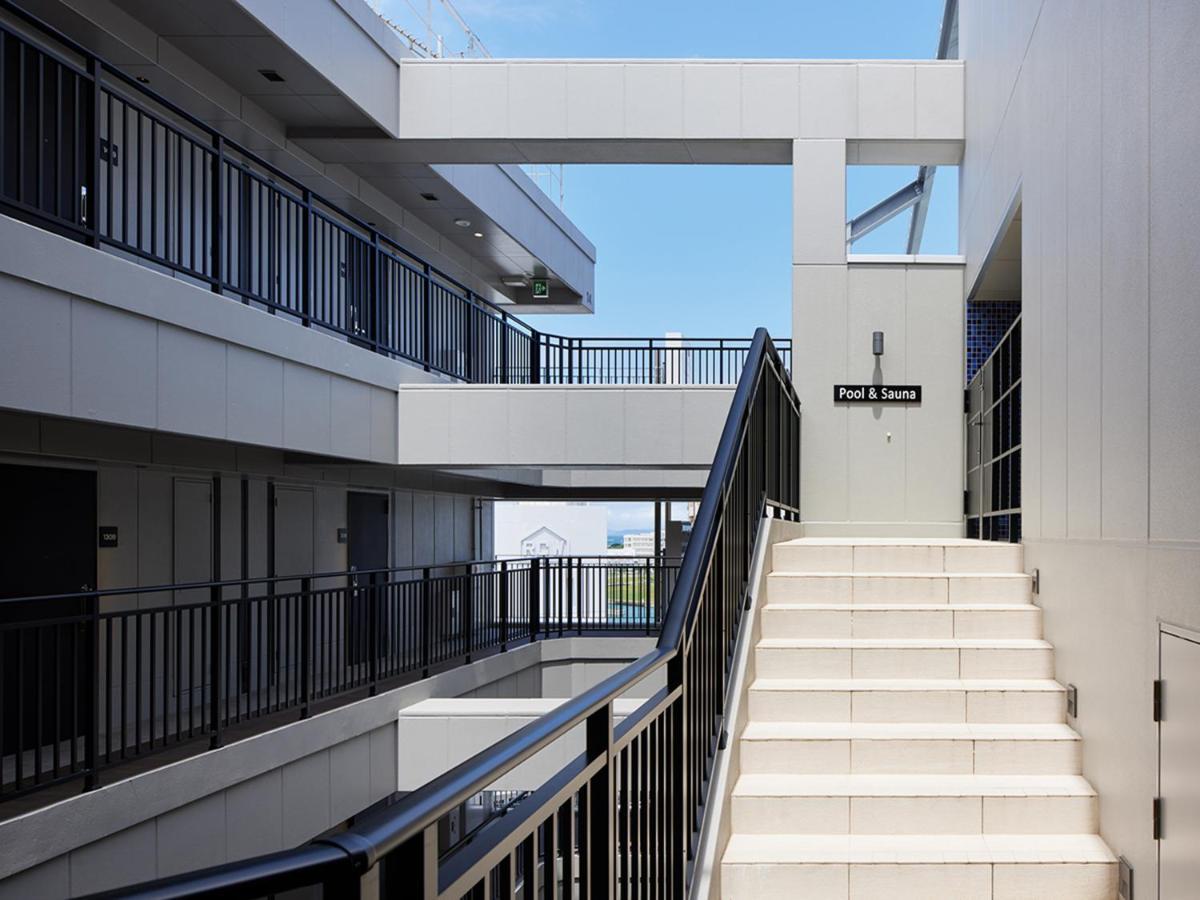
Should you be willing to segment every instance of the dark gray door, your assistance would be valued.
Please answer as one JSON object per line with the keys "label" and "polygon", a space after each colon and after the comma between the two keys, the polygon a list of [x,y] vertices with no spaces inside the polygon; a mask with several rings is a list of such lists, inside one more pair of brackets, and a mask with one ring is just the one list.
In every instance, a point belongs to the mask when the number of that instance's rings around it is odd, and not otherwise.
{"label": "dark gray door", "polygon": [[[95,601],[64,599],[0,604],[0,643],[4,662],[0,675],[0,704],[4,711],[2,753],[10,753],[19,745],[25,750],[80,735],[86,727],[92,710],[92,646],[94,639],[87,617]],[[0,530],[0,599],[43,595],[70,594],[94,589],[96,579],[97,527],[97,484],[95,471],[0,464],[0,494],[4,508]]]}
{"label": "dark gray door", "polygon": [[383,652],[372,621],[377,625],[381,618],[379,613],[384,600],[384,574],[375,570],[387,569],[389,561],[389,498],[387,494],[349,492],[347,505],[348,543],[348,562],[352,572],[350,598],[347,607],[346,629],[347,657],[352,664],[370,659],[373,645],[376,652]]}

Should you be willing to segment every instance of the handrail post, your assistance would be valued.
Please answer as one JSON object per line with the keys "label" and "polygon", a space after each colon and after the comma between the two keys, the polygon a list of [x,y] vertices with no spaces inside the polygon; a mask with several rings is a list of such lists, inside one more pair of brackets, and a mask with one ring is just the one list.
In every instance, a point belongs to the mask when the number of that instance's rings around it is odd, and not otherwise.
{"label": "handrail post", "polygon": [[370,679],[369,696],[377,695],[379,675],[379,667],[381,652],[379,618],[380,597],[383,586],[377,583],[383,579],[381,573],[373,573],[367,577],[369,583],[368,592],[368,617],[369,675]]}
{"label": "handrail post", "polygon": [[508,320],[509,318],[507,312],[501,311],[501,327],[500,331],[501,337],[500,353],[501,359],[501,374],[500,383],[505,384],[510,383],[509,368],[509,348],[510,326]]}
{"label": "handrail post", "polygon": [[[316,648],[312,646],[312,607],[314,600],[312,593],[311,579],[307,577],[301,579],[301,628],[300,681],[301,719],[309,718],[310,690],[310,676],[311,662],[316,652]],[[275,582],[272,580],[272,592],[275,588]]]}
{"label": "handrail post", "polygon": [[667,830],[668,882],[676,886],[679,895],[686,893],[686,877],[690,840],[691,824],[687,802],[687,788],[690,777],[686,770],[689,758],[686,741],[689,733],[686,720],[689,699],[685,677],[684,654],[681,650],[667,665],[667,690],[681,689],[668,721],[669,733],[667,739],[669,743],[668,778],[670,782],[670,802],[666,810]]}
{"label": "handrail post", "polygon": [[529,629],[530,641],[535,640],[540,629],[541,615],[541,560],[537,556],[530,559],[529,570]]}
{"label": "handrail post", "polygon": [[92,82],[91,134],[86,142],[90,149],[89,184],[81,187],[81,199],[86,201],[82,210],[91,246],[97,249],[100,245],[100,153],[101,109],[102,101],[101,80],[102,66],[96,57],[88,56],[86,63],[86,69]]}
{"label": "handrail post", "polygon": [[479,309],[474,300],[474,295],[468,292],[467,311],[465,325],[464,372],[465,380],[469,383],[478,383],[479,379],[476,370],[477,359],[475,351],[476,319]]}
{"label": "handrail post", "polygon": [[431,271],[428,263],[423,264],[423,275],[421,284],[422,292],[422,346],[421,354],[424,371],[430,371],[432,354],[431,319]]}
{"label": "handrail post", "polygon": [[[616,863],[615,838],[617,815],[612,749],[613,735],[612,704],[608,703],[589,716],[586,721],[585,753],[588,761],[603,759],[605,764],[592,776],[588,786],[587,861],[588,877],[587,896],[599,900],[612,900],[616,884]],[[680,890],[684,883],[682,878],[674,882]],[[676,794],[677,805],[682,810],[681,796]],[[677,855],[668,849],[668,859]]]}
{"label": "handrail post", "polygon": [[224,137],[218,132],[214,132],[212,140],[214,148],[213,161],[212,194],[210,198],[212,223],[211,228],[211,275],[213,279],[211,288],[214,293],[223,293],[223,250],[222,237],[224,230],[223,217],[223,200],[222,182],[224,171]]}
{"label": "handrail post", "polygon": [[302,192],[303,206],[301,237],[301,286],[302,324],[306,327],[310,326],[312,317],[312,277],[313,217],[311,197],[311,191],[306,188]]}
{"label": "handrail post", "polygon": [[529,384],[536,384],[540,383],[541,370],[541,355],[543,336],[541,332],[534,330],[530,334],[530,361]]}
{"label": "handrail post", "polygon": [[500,634],[500,649],[502,653],[507,650],[509,627],[509,587],[508,566],[507,561],[503,560],[500,563],[499,602]]}
{"label": "handrail post", "polygon": [[[86,671],[91,677],[83,677],[84,689],[89,692],[91,701],[87,706],[87,716],[84,755],[84,768],[85,772],[84,791],[90,791],[99,786],[99,760],[101,695],[98,686],[111,696],[112,685],[101,681],[99,668],[100,654],[100,633],[99,596],[94,596],[91,600]],[[111,715],[107,726],[111,729]]]}
{"label": "handrail post", "polygon": [[431,570],[426,566],[422,571],[422,581],[421,598],[422,616],[421,633],[422,637],[421,652],[422,678],[429,678],[430,668],[432,633],[432,623]]}
{"label": "handrail post", "polygon": [[[577,630],[577,634],[582,635],[585,612],[583,592],[583,568],[582,561],[577,561],[575,568],[576,624]],[[597,572],[601,571],[598,563]]]}
{"label": "handrail post", "polygon": [[218,749],[221,745],[221,711],[220,707],[224,650],[222,622],[222,591],[217,585],[222,577],[221,553],[221,476],[212,477],[211,526],[212,530],[211,573],[214,584],[210,589],[211,626],[210,643],[210,724],[211,728],[210,749]]}
{"label": "handrail post", "polygon": [[655,571],[653,567],[651,558],[647,558],[646,563],[646,593],[644,606],[645,612],[645,630],[647,635],[652,634],[651,615],[651,602],[654,595],[653,588],[653,580],[655,576]]}
{"label": "handrail post", "polygon": [[371,237],[370,283],[372,296],[372,318],[370,322],[370,336],[375,352],[382,352],[383,348],[382,334],[383,330],[381,277],[382,269],[380,256],[379,233],[372,228]]}
{"label": "handrail post", "polygon": [[460,612],[460,621],[465,659],[465,663],[469,664],[472,660],[472,644],[474,612],[473,607],[473,565],[467,564],[464,583],[460,601],[462,605]]}

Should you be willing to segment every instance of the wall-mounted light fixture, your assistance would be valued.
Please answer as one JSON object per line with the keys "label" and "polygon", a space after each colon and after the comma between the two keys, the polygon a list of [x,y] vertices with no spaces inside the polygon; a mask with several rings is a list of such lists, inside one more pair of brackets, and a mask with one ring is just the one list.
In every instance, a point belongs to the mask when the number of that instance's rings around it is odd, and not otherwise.
{"label": "wall-mounted light fixture", "polygon": [[872,349],[873,355],[878,357],[884,355],[884,333],[881,331],[874,331],[872,339]]}

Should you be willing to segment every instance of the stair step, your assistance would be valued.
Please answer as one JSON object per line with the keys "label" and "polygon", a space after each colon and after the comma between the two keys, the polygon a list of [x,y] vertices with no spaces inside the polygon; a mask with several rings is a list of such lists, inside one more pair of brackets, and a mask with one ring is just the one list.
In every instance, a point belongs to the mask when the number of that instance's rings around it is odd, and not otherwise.
{"label": "stair step", "polygon": [[764,638],[756,647],[756,673],[763,678],[946,678],[950,679],[1025,678],[1053,678],[1053,649],[1049,643],[1035,639],[900,639],[826,638],[822,639]]}
{"label": "stair step", "polygon": [[852,541],[833,539],[799,539],[775,544],[772,555],[773,571],[788,572],[848,571],[857,573],[914,571],[941,572],[1021,572],[1023,563],[1021,545],[969,540],[865,539]]}
{"label": "stair step", "polygon": [[750,721],[868,722],[919,723],[1063,723],[1065,714],[1065,688],[1051,679],[794,678],[759,678],[749,688]]}
{"label": "stair step", "polygon": [[763,635],[773,638],[885,638],[1040,638],[1042,634],[1042,613],[1039,607],[1027,604],[803,604],[777,603],[763,607]]}
{"label": "stair step", "polygon": [[1026,604],[1031,601],[1031,576],[1018,573],[972,573],[894,572],[865,574],[843,571],[808,573],[772,571],[768,577],[768,603],[861,604]]}
{"label": "stair step", "polygon": [[867,723],[749,722],[741,736],[741,771],[746,774],[1080,774],[1080,735],[1064,724],[985,724],[963,723],[923,724]]}
{"label": "stair step", "polygon": [[1085,779],[1074,775],[840,775],[744,774],[738,780],[732,793],[732,830],[741,834],[1053,834],[1094,832],[1097,827],[1096,792]]}
{"label": "stair step", "polygon": [[1101,837],[1090,834],[1033,835],[756,835],[734,834],[729,841],[722,861],[721,896],[730,900],[792,900],[799,895],[844,900],[943,896],[963,900],[1012,900],[1035,897],[1062,900],[1110,900],[1116,894],[1116,861]]}

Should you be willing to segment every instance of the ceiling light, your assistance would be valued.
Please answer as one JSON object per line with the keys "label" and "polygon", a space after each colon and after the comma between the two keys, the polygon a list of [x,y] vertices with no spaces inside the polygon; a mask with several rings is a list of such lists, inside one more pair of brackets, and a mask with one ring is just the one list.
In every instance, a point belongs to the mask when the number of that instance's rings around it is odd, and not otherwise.
{"label": "ceiling light", "polygon": [[524,288],[528,286],[528,283],[525,277],[520,275],[514,275],[512,276],[504,276],[502,279],[502,284],[508,287],[519,288]]}
{"label": "ceiling light", "polygon": [[438,197],[434,194],[429,192],[420,192],[420,197],[425,200],[430,202],[434,202],[438,201]]}
{"label": "ceiling light", "polygon": [[474,237],[477,238],[483,238],[484,236],[482,232],[474,232]]}
{"label": "ceiling light", "polygon": [[285,78],[276,71],[272,69],[261,69],[257,71],[263,78],[270,82],[277,83],[285,82]]}
{"label": "ceiling light", "polygon": [[454,220],[454,225],[461,228],[467,228],[471,226],[471,221],[467,219],[463,218],[459,218]]}
{"label": "ceiling light", "polygon": [[150,79],[143,75],[136,75],[136,81],[141,84],[150,84]]}

